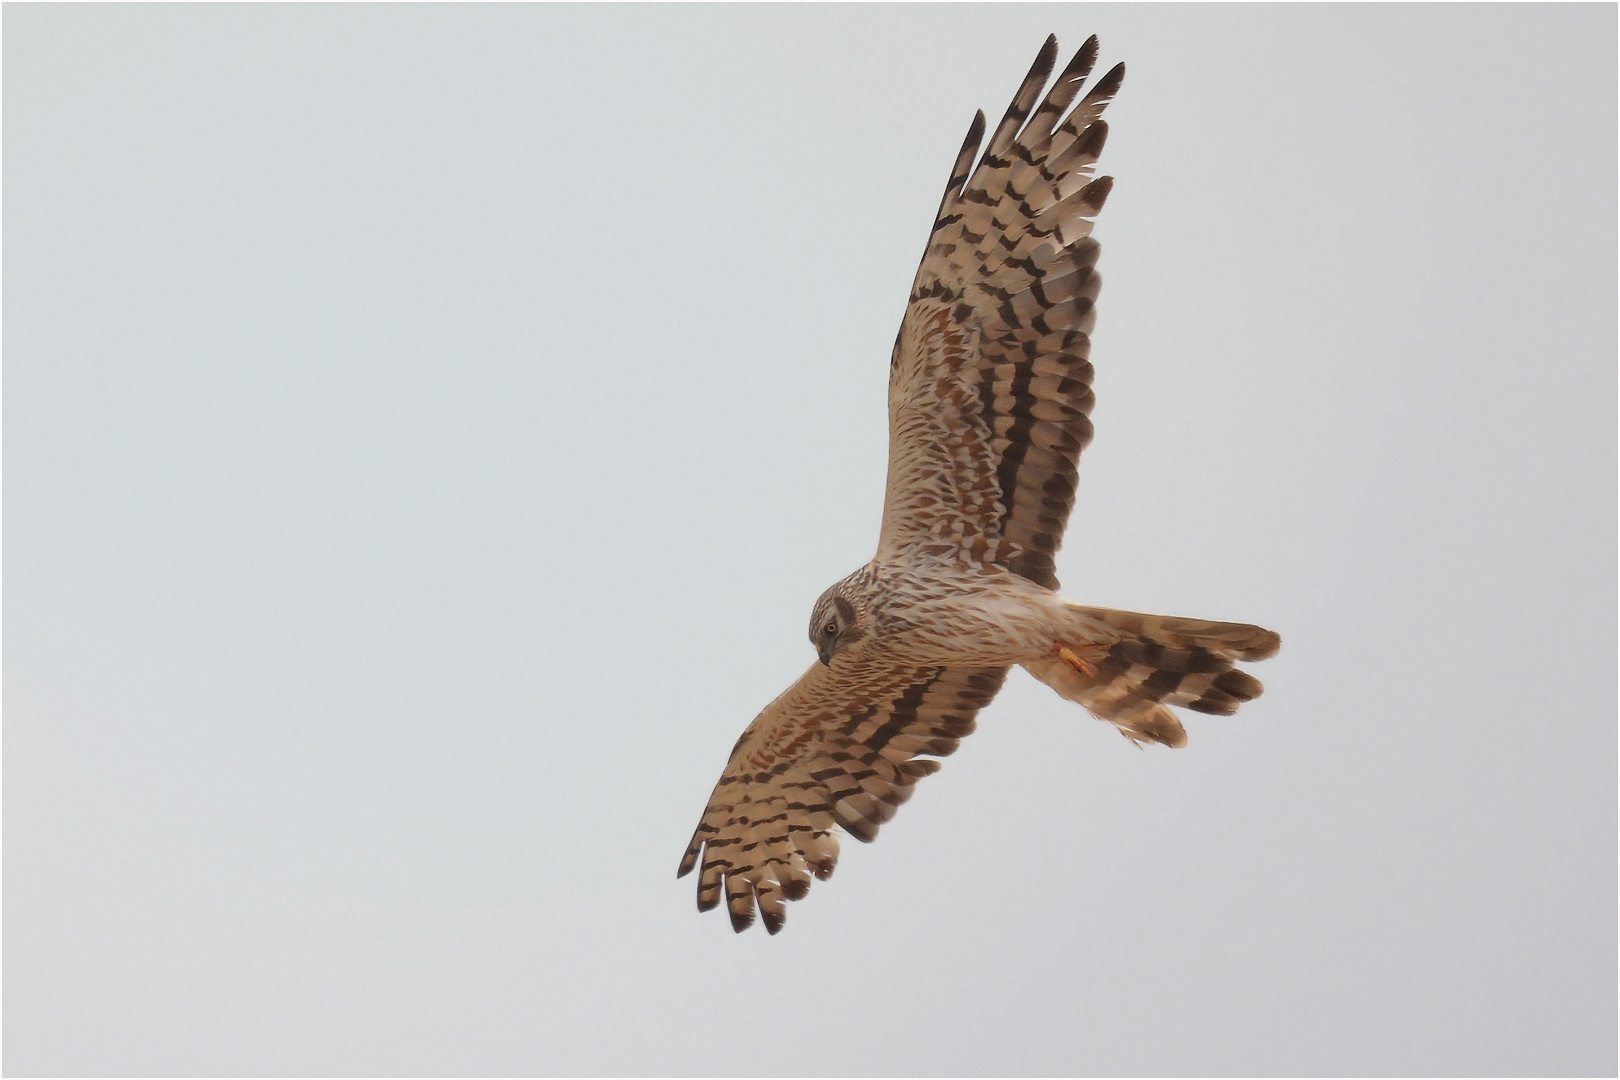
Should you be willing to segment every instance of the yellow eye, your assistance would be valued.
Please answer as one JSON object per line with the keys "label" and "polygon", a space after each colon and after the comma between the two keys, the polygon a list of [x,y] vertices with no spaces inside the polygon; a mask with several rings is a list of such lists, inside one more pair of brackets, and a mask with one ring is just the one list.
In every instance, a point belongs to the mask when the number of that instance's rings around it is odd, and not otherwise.
{"label": "yellow eye", "polygon": [[836,622],[829,622],[824,629],[824,633],[829,636],[836,635],[838,628]]}

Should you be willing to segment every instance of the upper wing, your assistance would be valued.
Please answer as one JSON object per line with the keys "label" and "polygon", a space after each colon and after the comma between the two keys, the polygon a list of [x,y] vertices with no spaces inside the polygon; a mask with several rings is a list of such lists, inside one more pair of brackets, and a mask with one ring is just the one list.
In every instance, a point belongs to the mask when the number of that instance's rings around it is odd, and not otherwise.
{"label": "upper wing", "polygon": [[1099,248],[1088,235],[1113,181],[1091,177],[1108,129],[1098,117],[1123,80],[1123,64],[1111,69],[1059,124],[1098,55],[1094,36],[1077,53],[1037,110],[1033,108],[1056,58],[1056,38],[1049,38],[976,168],[968,173],[984,131],[983,113],[977,115],[953,169],[911,296],[890,365],[890,463],[878,559],[909,553],[998,563],[1045,587],[1057,588],[1053,562],[1074,498],[1079,453],[1092,437],[1089,337],[1100,279],[1093,269]]}
{"label": "upper wing", "polygon": [[940,763],[917,755],[948,756],[975,726],[975,714],[995,696],[1005,677],[1007,668],[896,668],[847,656],[830,668],[818,663],[760,713],[740,737],[681,862],[678,877],[692,871],[702,853],[697,899],[699,911],[717,906],[723,883],[733,928],[739,932],[753,923],[755,903],[772,935],[784,925],[784,900],[802,898],[814,877],[829,878],[839,855],[834,823],[867,842],[911,794],[915,781],[936,771]]}

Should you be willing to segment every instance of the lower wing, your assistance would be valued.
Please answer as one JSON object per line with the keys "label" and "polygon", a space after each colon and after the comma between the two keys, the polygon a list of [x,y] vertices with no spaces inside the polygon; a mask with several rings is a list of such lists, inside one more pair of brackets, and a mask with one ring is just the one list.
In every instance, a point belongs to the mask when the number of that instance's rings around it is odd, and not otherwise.
{"label": "lower wing", "polygon": [[681,862],[678,877],[700,865],[697,900],[700,912],[718,906],[723,888],[732,924],[738,933],[752,924],[756,906],[770,934],[782,929],[786,901],[804,897],[813,878],[829,878],[839,855],[835,824],[866,843],[911,795],[915,781],[938,770],[937,758],[949,755],[974,728],[976,714],[1001,688],[1007,668],[898,667],[846,656],[829,667],[818,663],[759,714],[738,741]]}

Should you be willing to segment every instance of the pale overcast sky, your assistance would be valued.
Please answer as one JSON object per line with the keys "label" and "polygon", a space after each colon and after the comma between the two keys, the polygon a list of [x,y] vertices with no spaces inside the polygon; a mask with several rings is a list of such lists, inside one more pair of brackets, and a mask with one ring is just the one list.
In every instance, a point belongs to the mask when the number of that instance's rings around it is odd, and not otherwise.
{"label": "pale overcast sky", "polygon": [[[4,10],[4,1064],[6,1073],[1613,1073],[1616,1068],[1616,10],[1612,5],[1384,7],[8,6]],[[1096,31],[1104,64],[1129,64],[1102,167],[1118,181],[1102,218],[1095,427],[1060,575],[1075,601],[1267,625],[1284,635],[1263,698],[1232,718],[1190,716],[1187,748],[1141,750],[1018,672],[979,728],[869,848],[854,842],[774,939],[698,912],[675,866],[736,735],[813,658],[803,630],[815,595],[872,554],[883,490],[887,358],[934,209],[975,107],[998,117],[1049,31],[1068,53]]]}

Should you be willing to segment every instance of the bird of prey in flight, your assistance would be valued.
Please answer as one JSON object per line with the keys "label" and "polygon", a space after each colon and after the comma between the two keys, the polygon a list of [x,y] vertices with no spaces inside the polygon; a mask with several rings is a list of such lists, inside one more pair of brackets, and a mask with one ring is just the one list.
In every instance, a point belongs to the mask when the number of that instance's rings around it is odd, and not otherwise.
{"label": "bird of prey in flight", "polygon": [[679,876],[699,868],[697,902],[701,911],[725,901],[735,930],[751,925],[756,909],[772,935],[782,928],[786,905],[833,871],[838,853],[835,826],[867,842],[956,747],[1016,664],[1138,743],[1185,744],[1186,732],[1168,705],[1224,716],[1261,693],[1261,683],[1234,665],[1275,655],[1280,637],[1259,626],[1134,613],[1077,605],[1059,596],[1053,563],[1075,498],[1078,456],[1093,436],[1090,339],[1099,284],[1093,222],[1113,183],[1093,173],[1109,129],[1100,116],[1121,85],[1124,65],[1113,67],[1080,96],[1099,52],[1095,36],[1084,44],[1042,99],[1058,50],[1050,36],[979,158],[986,121],[978,112],[956,159],[912,289],[890,362],[888,475],[879,544],[872,560],[826,590],[813,606],[808,635],[818,658],[739,737],[679,866]]}

